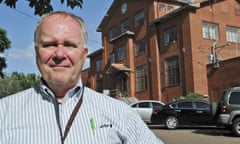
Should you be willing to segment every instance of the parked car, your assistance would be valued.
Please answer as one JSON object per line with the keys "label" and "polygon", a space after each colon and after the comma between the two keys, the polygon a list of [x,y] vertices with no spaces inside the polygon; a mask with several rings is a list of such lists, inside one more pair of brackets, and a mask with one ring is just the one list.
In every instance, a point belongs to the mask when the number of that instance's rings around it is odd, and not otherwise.
{"label": "parked car", "polygon": [[223,125],[230,128],[230,129],[236,136],[240,136],[240,87],[232,87],[225,90],[222,95],[219,103],[218,104],[216,115],[217,120],[218,124]]}
{"label": "parked car", "polygon": [[191,126],[196,125],[194,126],[201,125],[215,125],[216,121],[214,117],[213,118],[212,106],[210,102],[203,100],[193,100],[187,99],[189,100],[179,100],[166,104],[159,112],[152,115],[151,121],[154,123],[160,124],[164,124],[168,129],[175,129],[180,125],[186,125]]}
{"label": "parked car", "polygon": [[130,104],[131,107],[138,112],[140,116],[143,120],[143,121],[147,123],[151,123],[151,116],[153,112],[153,111],[161,109],[163,107],[164,103],[160,101],[154,100],[140,100],[134,103]]}

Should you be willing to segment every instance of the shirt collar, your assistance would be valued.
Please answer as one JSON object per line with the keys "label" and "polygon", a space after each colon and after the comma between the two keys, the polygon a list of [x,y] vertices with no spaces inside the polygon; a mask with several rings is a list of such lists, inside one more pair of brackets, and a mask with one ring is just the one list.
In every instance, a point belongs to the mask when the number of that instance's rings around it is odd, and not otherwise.
{"label": "shirt collar", "polygon": [[[46,82],[42,79],[41,78],[40,85],[40,89],[43,99],[53,102],[51,101],[56,100],[55,97],[55,95],[53,91],[47,86]],[[76,85],[72,89],[68,90],[65,96],[65,98],[66,96],[65,101],[68,99],[76,97],[78,100],[82,92],[83,86],[81,78]]]}

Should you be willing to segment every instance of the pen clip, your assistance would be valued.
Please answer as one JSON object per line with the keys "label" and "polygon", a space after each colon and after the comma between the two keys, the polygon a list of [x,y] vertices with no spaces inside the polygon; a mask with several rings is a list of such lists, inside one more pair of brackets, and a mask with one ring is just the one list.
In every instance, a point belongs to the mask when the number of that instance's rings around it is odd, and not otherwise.
{"label": "pen clip", "polygon": [[90,121],[92,131],[94,136],[95,136],[95,132],[96,128],[95,123],[93,118],[91,118]]}

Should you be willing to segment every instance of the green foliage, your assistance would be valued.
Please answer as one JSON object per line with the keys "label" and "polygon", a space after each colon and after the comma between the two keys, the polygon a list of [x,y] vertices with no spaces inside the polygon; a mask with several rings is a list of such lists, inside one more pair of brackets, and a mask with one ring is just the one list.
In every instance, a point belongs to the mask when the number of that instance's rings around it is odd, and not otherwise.
{"label": "green foliage", "polygon": [[39,85],[40,81],[40,76],[37,75],[32,73],[33,74],[28,74],[26,75],[22,73],[14,72],[9,76],[4,76],[4,78],[0,79],[0,98],[6,96],[10,95],[15,93],[29,88],[34,86]]}
{"label": "green foliage", "polygon": [[[4,50],[10,48],[11,46],[11,42],[8,38],[7,36],[7,32],[4,30],[0,28],[0,54],[4,52]],[[3,76],[2,70],[7,66],[5,58],[0,55],[0,78],[4,77]]]}
{"label": "green foliage", "polygon": [[202,94],[196,93],[189,93],[186,97],[185,95],[185,99],[203,99],[204,98]]}
{"label": "green foliage", "polygon": [[[197,93],[190,93],[185,96],[181,96],[180,95],[179,100],[190,99],[197,99],[201,100],[205,97],[201,94]],[[176,101],[178,99],[174,98],[173,101]]]}
{"label": "green foliage", "polygon": [[4,50],[10,48],[11,46],[11,42],[7,37],[7,32],[5,30],[0,28],[0,52],[4,52]]}
{"label": "green foliage", "polygon": [[[29,7],[36,9],[35,10],[35,15],[40,15],[40,16],[45,13],[47,13],[53,11],[53,8],[51,4],[51,0],[25,0],[28,1],[29,5]],[[69,7],[73,9],[73,8],[78,7],[82,8],[83,0],[66,0],[66,2],[67,7]],[[5,4],[5,5],[11,8],[16,8],[16,6],[17,0],[0,0],[0,5],[3,1]],[[60,0],[60,1],[62,5],[65,1],[65,0]]]}

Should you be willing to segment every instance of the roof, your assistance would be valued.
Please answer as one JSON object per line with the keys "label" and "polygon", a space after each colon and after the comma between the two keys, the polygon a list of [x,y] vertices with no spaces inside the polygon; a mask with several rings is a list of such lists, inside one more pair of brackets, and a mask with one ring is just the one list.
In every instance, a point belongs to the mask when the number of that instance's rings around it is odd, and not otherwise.
{"label": "roof", "polygon": [[[181,7],[161,17],[151,22],[149,25],[160,23],[167,21],[169,19],[170,19],[178,14],[181,14],[184,10],[191,9],[196,9],[200,8],[203,3],[208,2],[210,5],[209,0],[196,0],[192,2],[185,2],[182,0],[159,0],[159,1],[172,4],[177,4],[181,6]],[[217,0],[215,1],[219,1],[221,0]]]}
{"label": "roof", "polygon": [[103,48],[99,49],[89,54],[88,57],[93,57],[97,55],[102,53],[103,49],[101,49]]}
{"label": "roof", "polygon": [[111,74],[117,74],[119,72],[130,72],[131,70],[129,67],[124,64],[116,63],[112,63],[110,67],[108,69],[106,73]]}
{"label": "roof", "polygon": [[107,21],[111,19],[111,12],[114,11],[119,4],[119,3],[123,1],[119,0],[114,0],[111,5],[104,17],[99,25],[97,29],[97,32],[101,32],[105,24],[106,22],[107,24]]}

